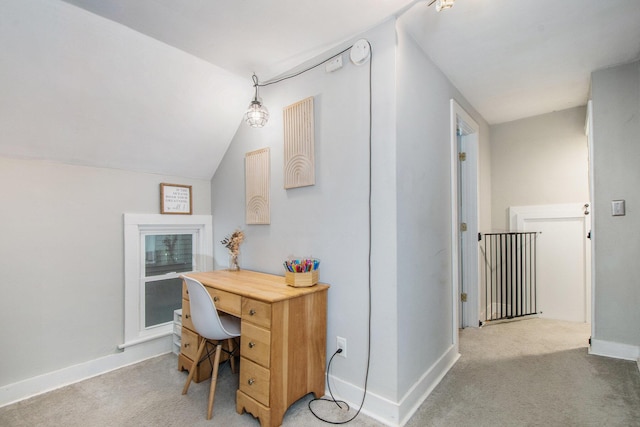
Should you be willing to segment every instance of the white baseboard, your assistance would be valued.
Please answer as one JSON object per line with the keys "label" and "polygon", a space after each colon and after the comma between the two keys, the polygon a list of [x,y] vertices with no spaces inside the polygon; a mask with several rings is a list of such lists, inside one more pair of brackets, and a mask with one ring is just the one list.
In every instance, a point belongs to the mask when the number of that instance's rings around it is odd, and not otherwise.
{"label": "white baseboard", "polygon": [[123,351],[51,372],[11,384],[0,386],[0,407],[4,406],[50,391],[96,376],[167,353],[172,352],[172,335],[164,337],[127,348]]}
{"label": "white baseboard", "polygon": [[460,357],[456,346],[452,346],[441,357],[414,385],[405,395],[400,402],[401,425],[405,425],[444,377],[446,374],[454,365]]}
{"label": "white baseboard", "polygon": [[[438,361],[429,368],[399,402],[395,402],[385,397],[376,394],[368,390],[363,408],[361,412],[383,424],[392,427],[399,427],[406,423],[460,357],[453,345]],[[347,402],[351,408],[357,409],[361,405],[363,394],[363,388],[336,377],[329,376],[335,398]],[[340,390],[340,395],[335,391]]]}
{"label": "white baseboard", "polygon": [[610,357],[620,359],[636,361],[640,360],[640,347],[627,344],[613,342],[594,339],[592,338],[589,350],[589,354]]}

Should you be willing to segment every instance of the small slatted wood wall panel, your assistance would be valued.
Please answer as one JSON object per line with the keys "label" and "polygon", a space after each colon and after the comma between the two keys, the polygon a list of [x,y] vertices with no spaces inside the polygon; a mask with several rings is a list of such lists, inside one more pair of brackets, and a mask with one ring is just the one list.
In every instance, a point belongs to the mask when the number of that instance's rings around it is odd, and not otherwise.
{"label": "small slatted wood wall panel", "polygon": [[264,148],[251,152],[245,154],[245,160],[246,224],[270,224],[270,195],[269,191],[270,183],[270,148]]}
{"label": "small slatted wood wall panel", "polygon": [[283,108],[284,138],[284,185],[285,189],[315,185],[314,136],[314,98],[310,97],[289,106]]}

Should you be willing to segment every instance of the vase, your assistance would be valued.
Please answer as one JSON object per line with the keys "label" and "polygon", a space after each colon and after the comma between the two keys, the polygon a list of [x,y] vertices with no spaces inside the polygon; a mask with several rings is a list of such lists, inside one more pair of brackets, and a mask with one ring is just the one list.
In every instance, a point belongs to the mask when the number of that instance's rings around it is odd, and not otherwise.
{"label": "vase", "polygon": [[230,254],[229,257],[229,270],[232,271],[238,271],[240,270],[239,261],[239,253],[237,254]]}

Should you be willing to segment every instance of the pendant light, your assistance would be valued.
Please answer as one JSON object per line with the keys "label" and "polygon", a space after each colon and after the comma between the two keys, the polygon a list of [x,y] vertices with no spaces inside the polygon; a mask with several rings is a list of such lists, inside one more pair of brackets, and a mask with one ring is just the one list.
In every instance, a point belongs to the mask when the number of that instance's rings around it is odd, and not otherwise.
{"label": "pendant light", "polygon": [[436,10],[439,12],[445,9],[449,9],[449,8],[453,7],[454,3],[455,0],[437,0],[436,3]]}
{"label": "pendant light", "polygon": [[269,113],[266,107],[262,104],[261,100],[258,96],[258,87],[259,85],[257,76],[254,74],[252,77],[254,83],[255,93],[254,97],[246,112],[245,113],[244,118],[246,122],[249,126],[254,127],[260,128],[264,126],[267,122],[269,118]]}
{"label": "pendant light", "polygon": [[446,9],[453,7],[454,3],[455,0],[431,0],[428,6],[431,6],[435,1],[436,5],[436,10],[439,12]]}

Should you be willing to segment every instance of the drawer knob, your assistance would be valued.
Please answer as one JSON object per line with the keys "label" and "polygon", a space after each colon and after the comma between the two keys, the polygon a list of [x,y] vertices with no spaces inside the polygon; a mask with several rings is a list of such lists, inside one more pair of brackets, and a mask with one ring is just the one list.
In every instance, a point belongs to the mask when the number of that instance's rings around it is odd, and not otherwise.
{"label": "drawer knob", "polygon": [[255,342],[249,342],[248,346],[250,347],[248,348],[254,348],[255,346]]}
{"label": "drawer knob", "polygon": [[256,313],[255,309],[250,309],[249,314],[252,316],[256,314]]}
{"label": "drawer knob", "polygon": [[247,381],[250,386],[254,384],[255,383],[255,379],[253,378],[249,378],[251,379],[247,379],[249,380]]}
{"label": "drawer knob", "polygon": [[187,343],[185,343],[184,346],[186,348],[190,345]]}
{"label": "drawer knob", "polygon": [[219,297],[218,296],[214,296],[213,300],[214,302],[218,302],[219,301]]}
{"label": "drawer knob", "polygon": [[189,319],[190,317],[189,313],[188,315],[187,313],[185,316],[186,319]]}

